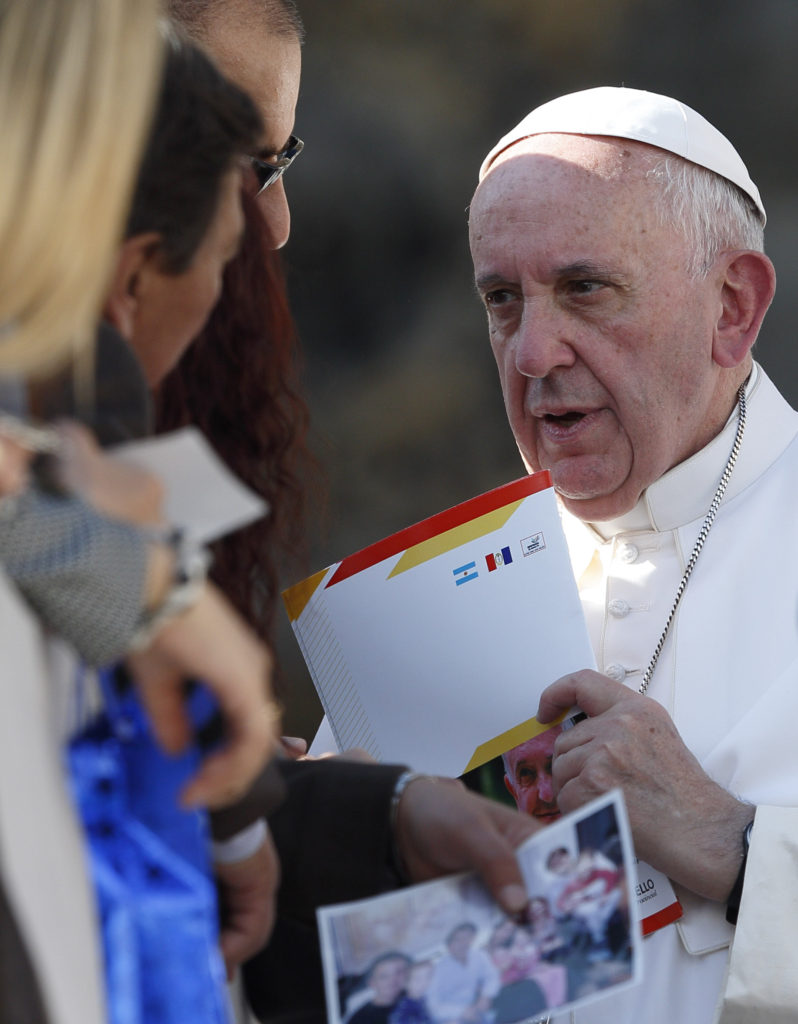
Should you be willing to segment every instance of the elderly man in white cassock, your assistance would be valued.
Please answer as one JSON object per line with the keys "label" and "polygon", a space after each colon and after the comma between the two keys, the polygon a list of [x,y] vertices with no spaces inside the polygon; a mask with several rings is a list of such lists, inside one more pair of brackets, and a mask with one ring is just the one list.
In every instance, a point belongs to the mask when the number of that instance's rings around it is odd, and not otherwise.
{"label": "elderly man in white cassock", "polygon": [[527,468],[552,473],[599,671],[584,670],[552,683],[540,699],[542,722],[575,705],[587,716],[557,741],[552,772],[559,805],[565,812],[618,785],[626,797],[637,854],[672,880],[683,913],[645,938],[643,983],[574,1014],[576,1022],[643,1024],[773,1023],[795,1019],[798,979],[794,964],[796,913],[781,885],[798,880],[798,604],[798,418],[750,354],[775,288],[775,271],[763,251],[764,206],[745,166],[729,141],[695,111],[676,100],[632,89],[598,88],[556,99],[536,109],[496,145],[483,163],[470,214],[470,238],[478,292],[484,304],[509,420]]}

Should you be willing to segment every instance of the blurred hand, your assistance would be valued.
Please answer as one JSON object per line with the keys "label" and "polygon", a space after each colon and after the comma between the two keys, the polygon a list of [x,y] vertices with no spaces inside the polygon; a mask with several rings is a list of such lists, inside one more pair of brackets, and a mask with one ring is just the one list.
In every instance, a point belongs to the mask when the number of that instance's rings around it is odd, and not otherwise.
{"label": "blurred hand", "polygon": [[214,871],[219,890],[221,920],[220,947],[226,965],[228,980],[231,980],[237,967],[254,955],[266,944],[273,928],[276,911],[276,898],[280,877],[279,859],[271,836],[267,835],[261,847],[250,858],[230,864],[215,864]]}
{"label": "blurred hand", "polygon": [[202,680],[216,696],[226,725],[226,745],[206,757],[181,796],[184,806],[205,805],[214,809],[232,802],[245,792],[268,758],[274,753],[278,717],[271,690],[272,659],[270,653],[212,584],[206,583],[195,605],[156,634],[150,649],[128,655],[127,662],[152,722],[157,739],[166,751],[176,753],[185,749],[192,735],[184,704],[183,680],[193,678]]}
{"label": "blurred hand", "polygon": [[477,870],[495,898],[509,914],[519,913],[527,906],[528,898],[515,855],[516,847],[541,827],[529,817],[467,790],[458,780],[422,777],[408,783],[401,796],[396,817],[395,840],[399,853],[411,879],[417,882],[460,871]]}
{"label": "blurred hand", "polygon": [[302,737],[280,736],[280,746],[286,758],[293,761],[299,760],[305,757],[308,747],[307,741]]}
{"label": "blurred hand", "polygon": [[618,786],[623,791],[637,854],[648,863],[700,895],[717,900],[727,899],[739,868],[742,830],[753,815],[753,807],[738,800],[708,777],[681,738],[667,711],[656,701],[594,671],[586,670],[565,676],[547,688],[541,696],[537,717],[544,724],[576,705],[589,717],[561,734],[556,741],[552,773],[558,804],[565,814]]}
{"label": "blurred hand", "polygon": [[28,483],[28,467],[32,457],[32,452],[12,439],[0,436],[0,498],[17,494],[24,490]]}
{"label": "blurred hand", "polygon": [[284,754],[291,760],[311,761],[336,758],[343,760],[365,763],[377,763],[376,759],[361,748],[351,748],[346,751],[339,753],[331,751],[316,755],[307,754],[308,745],[305,739],[298,737],[280,736],[280,744]]}
{"label": "blurred hand", "polygon": [[378,763],[375,758],[362,748],[350,748],[342,753],[330,751],[315,755],[306,754],[294,759],[309,761],[334,759],[367,764],[369,763],[374,764]]}
{"label": "blurred hand", "polygon": [[61,449],[53,467],[55,479],[65,489],[77,494],[107,516],[142,526],[161,525],[164,488],[159,478],[147,470],[104,453],[88,429],[72,421],[58,423],[57,430],[61,438]]}

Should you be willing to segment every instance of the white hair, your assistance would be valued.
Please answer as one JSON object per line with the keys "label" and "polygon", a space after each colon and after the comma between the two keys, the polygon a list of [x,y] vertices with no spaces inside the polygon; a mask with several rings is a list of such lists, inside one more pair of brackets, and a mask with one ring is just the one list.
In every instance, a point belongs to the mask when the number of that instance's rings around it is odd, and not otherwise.
{"label": "white hair", "polygon": [[657,155],[646,173],[646,179],[655,181],[660,185],[658,202],[660,221],[681,231],[687,240],[690,253],[687,270],[694,279],[704,278],[721,251],[728,249],[747,249],[764,252],[764,228],[761,215],[752,200],[742,190],[722,176],[674,155]]}

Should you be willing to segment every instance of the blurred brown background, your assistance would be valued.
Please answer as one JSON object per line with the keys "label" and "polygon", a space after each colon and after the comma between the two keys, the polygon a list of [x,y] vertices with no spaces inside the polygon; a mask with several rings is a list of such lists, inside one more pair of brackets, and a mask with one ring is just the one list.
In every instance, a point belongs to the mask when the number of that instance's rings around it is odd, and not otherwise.
{"label": "blurred brown background", "polygon": [[[472,290],[465,212],[475,186],[478,167],[487,150],[531,108],[557,95],[597,85],[625,85],[670,94],[697,108],[735,142],[762,194],[769,216],[766,240],[779,277],[778,292],[758,344],[757,357],[795,406],[798,402],[794,325],[798,300],[798,0],[446,0],[299,0],[308,33],[296,129],[307,148],[285,179],[293,212],[293,233],[285,252],[292,297],[305,352],[315,451],[326,467],[329,485],[327,523],[314,522],[309,570],[316,570],[406,525],[523,473],[505,417],[481,308]],[[285,626],[279,649],[290,685],[285,730],[311,737],[322,713],[290,630]]]}

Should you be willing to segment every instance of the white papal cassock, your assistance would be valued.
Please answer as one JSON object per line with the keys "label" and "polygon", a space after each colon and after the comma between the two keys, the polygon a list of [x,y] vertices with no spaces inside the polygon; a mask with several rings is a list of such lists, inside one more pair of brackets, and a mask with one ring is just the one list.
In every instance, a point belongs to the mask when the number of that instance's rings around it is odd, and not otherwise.
{"label": "white papal cassock", "polygon": [[[785,927],[798,932],[798,811],[798,802],[798,417],[758,366],[747,387],[747,420],[741,448],[726,494],[673,622],[647,693],[668,709],[683,739],[712,778],[733,793],[762,807],[754,831],[737,931],[725,922],[725,907],[676,890],[685,908],[683,919],[644,940],[644,983],[573,1014],[577,1024],[713,1024],[724,1000],[722,1024],[756,1021],[765,1024],[794,1020],[798,1003],[798,944],[784,935]],[[673,604],[679,583],[733,445],[737,423],[736,409],[722,432],[708,446],[651,485],[633,510],[616,521],[590,526],[564,512],[564,524],[599,670],[638,689]],[[784,894],[785,871],[789,877],[792,902]],[[735,943],[728,979],[729,943]]]}

